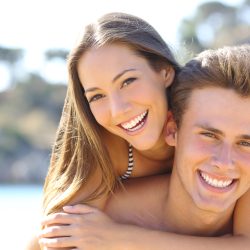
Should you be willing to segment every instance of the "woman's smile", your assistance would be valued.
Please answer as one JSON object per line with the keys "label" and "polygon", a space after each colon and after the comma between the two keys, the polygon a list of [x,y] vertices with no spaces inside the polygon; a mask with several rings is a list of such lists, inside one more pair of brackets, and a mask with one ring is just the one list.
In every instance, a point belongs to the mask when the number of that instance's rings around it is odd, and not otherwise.
{"label": "woman's smile", "polygon": [[142,113],[131,119],[130,120],[123,123],[119,123],[121,124],[117,125],[127,132],[129,133],[133,132],[131,133],[137,132],[143,128],[147,120],[148,112],[148,110],[147,110]]}
{"label": "woman's smile", "polygon": [[147,150],[153,147],[157,147],[165,138],[161,138],[166,119],[168,108],[166,97],[166,88],[170,82],[168,76],[169,72],[165,69],[159,70],[153,69],[150,65],[147,60],[136,54],[133,49],[122,44],[109,44],[102,47],[92,49],[85,53],[79,61],[78,67],[79,77],[85,90],[85,95],[89,103],[92,112],[97,122],[108,131],[123,138],[139,150]]}

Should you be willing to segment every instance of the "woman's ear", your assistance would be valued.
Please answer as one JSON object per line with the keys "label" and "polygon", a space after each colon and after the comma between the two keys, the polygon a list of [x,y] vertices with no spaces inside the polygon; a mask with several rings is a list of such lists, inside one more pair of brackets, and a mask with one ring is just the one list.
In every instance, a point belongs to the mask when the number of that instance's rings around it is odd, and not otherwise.
{"label": "woman's ear", "polygon": [[177,126],[175,121],[173,117],[173,115],[171,111],[168,111],[167,117],[167,121],[165,125],[165,140],[168,145],[172,146],[176,146],[177,142]]}
{"label": "woman's ear", "polygon": [[175,71],[173,67],[172,66],[168,66],[165,70],[164,68],[164,72],[165,86],[166,88],[170,86],[172,83],[174,79],[175,75]]}

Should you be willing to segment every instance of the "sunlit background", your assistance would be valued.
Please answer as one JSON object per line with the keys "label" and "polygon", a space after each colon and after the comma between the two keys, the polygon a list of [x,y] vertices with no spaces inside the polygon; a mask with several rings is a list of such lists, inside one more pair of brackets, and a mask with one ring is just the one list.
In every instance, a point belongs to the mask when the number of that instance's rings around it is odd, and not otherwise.
{"label": "sunlit background", "polygon": [[69,51],[74,45],[84,26],[104,13],[115,11],[121,11],[136,15],[146,20],[155,27],[170,46],[179,61],[183,63],[200,51],[207,48],[215,48],[227,45],[250,43],[250,0],[223,0],[219,1],[191,0],[177,0],[173,1],[157,0],[152,1],[118,0],[73,0],[69,1],[49,0],[38,1],[34,0],[12,0],[4,1],[0,0],[1,5],[0,14],[0,200],[1,204],[0,221],[1,249],[12,250],[23,249],[30,235],[34,235],[39,226],[39,220],[41,212],[41,202],[42,186],[47,170],[50,154],[50,150],[61,113],[67,82],[66,57]]}

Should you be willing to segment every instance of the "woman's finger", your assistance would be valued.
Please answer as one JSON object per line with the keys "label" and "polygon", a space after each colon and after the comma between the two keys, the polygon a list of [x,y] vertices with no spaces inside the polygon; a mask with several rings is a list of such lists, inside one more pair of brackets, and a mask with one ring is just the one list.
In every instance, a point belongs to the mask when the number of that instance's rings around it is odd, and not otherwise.
{"label": "woman's finger", "polygon": [[59,237],[57,238],[43,238],[39,239],[39,243],[42,247],[53,248],[51,249],[58,248],[70,248],[75,249],[75,239],[74,241],[73,237]]}
{"label": "woman's finger", "polygon": [[78,205],[68,206],[64,206],[63,209],[65,212],[70,213],[79,213],[77,214],[92,213],[98,211],[96,208],[86,205],[80,204],[76,204]]}
{"label": "woman's finger", "polygon": [[74,248],[70,247],[64,247],[66,248],[62,247],[64,248],[59,247],[61,248],[53,248],[55,247],[51,248],[50,247],[46,248],[48,247],[45,248],[44,246],[43,250],[81,250],[79,248],[75,248],[74,246]]}
{"label": "woman's finger", "polygon": [[55,214],[51,214],[43,218],[41,224],[43,226],[48,225],[46,226],[53,224],[71,224],[74,218],[73,215],[66,213],[53,213]]}
{"label": "woman's finger", "polygon": [[66,236],[64,237],[72,236],[73,228],[71,225],[58,225],[54,226],[50,226],[43,229],[39,234],[39,238],[44,238],[61,237]]}

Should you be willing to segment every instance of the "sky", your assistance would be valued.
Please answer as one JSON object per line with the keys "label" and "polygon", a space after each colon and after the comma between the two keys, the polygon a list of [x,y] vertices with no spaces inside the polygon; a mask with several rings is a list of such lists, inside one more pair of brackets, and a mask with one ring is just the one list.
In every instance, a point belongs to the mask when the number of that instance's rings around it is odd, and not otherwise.
{"label": "sky", "polygon": [[[39,71],[52,81],[59,81],[66,78],[66,67],[58,64],[56,68],[52,66],[44,65],[43,53],[46,49],[55,48],[63,48],[69,50],[73,47],[83,27],[105,13],[115,11],[120,11],[136,15],[146,20],[155,27],[166,41],[170,44],[174,50],[177,46],[177,30],[180,23],[183,18],[192,16],[197,6],[202,3],[209,1],[205,0],[172,0],[174,1],[160,0],[147,1],[139,0],[44,0],[0,0],[0,46],[19,48],[24,48],[27,52],[24,62],[24,68],[33,71]],[[0,66],[0,90],[5,87],[8,77],[3,66]],[[221,0],[219,1],[231,5],[235,5],[243,1],[241,0]]]}

